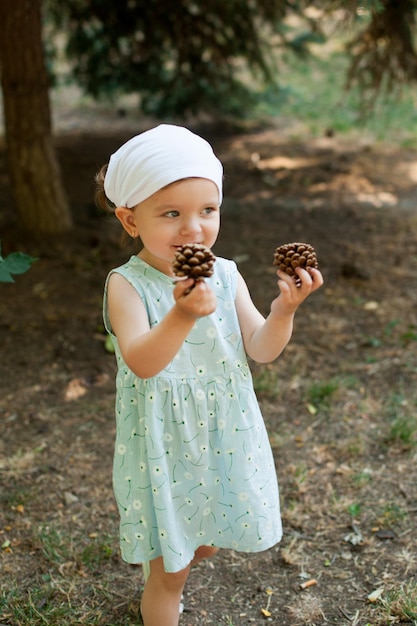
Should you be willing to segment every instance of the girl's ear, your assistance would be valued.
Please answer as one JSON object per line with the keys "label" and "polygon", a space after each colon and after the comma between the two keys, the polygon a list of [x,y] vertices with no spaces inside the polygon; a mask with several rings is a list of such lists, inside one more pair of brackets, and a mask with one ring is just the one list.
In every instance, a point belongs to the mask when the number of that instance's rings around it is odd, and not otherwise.
{"label": "girl's ear", "polygon": [[138,233],[135,221],[135,217],[134,213],[131,209],[124,207],[117,207],[115,210],[115,214],[117,218],[121,223],[125,231],[133,238],[138,237]]}

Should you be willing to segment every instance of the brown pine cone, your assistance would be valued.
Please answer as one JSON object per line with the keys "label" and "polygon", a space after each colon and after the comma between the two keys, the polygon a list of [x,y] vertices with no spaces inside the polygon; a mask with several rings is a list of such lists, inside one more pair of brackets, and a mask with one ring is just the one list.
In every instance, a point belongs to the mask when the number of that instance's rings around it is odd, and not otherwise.
{"label": "brown pine cone", "polygon": [[276,248],[274,255],[274,259],[273,264],[279,267],[281,271],[285,272],[290,276],[295,277],[297,284],[299,283],[299,279],[295,271],[295,268],[300,267],[307,270],[311,268],[318,268],[318,264],[316,254],[314,248],[308,243],[293,242],[293,243],[284,244]]}
{"label": "brown pine cone", "polygon": [[190,277],[197,281],[202,280],[206,277],[210,277],[214,271],[213,266],[215,261],[215,257],[210,249],[201,244],[192,243],[183,245],[177,249],[173,263],[173,270],[175,275],[179,277]]}

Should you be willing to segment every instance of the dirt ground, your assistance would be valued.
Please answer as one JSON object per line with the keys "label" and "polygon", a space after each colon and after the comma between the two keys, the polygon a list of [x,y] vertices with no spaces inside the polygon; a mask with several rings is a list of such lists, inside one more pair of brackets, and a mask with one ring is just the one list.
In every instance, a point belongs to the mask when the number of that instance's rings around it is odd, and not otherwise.
{"label": "dirt ground", "polygon": [[[271,624],[290,626],[306,624],[352,625],[416,624],[417,404],[417,152],[340,137],[292,139],[278,125],[239,132],[211,126],[200,128],[224,162],[226,177],[222,232],[214,252],[236,260],[262,313],[266,313],[277,288],[271,258],[277,244],[297,240],[314,244],[326,283],[298,312],[293,338],[283,356],[270,366],[252,365],[256,387],[272,443],[281,492],[284,538],[279,546],[255,556],[226,551],[194,569],[186,588],[181,626]],[[112,151],[133,132],[115,124],[103,129],[74,128],[57,135],[57,146],[76,223],[73,234],[41,247],[2,222],[3,255],[17,248],[40,257],[29,272],[0,287],[0,408],[1,424],[0,465],[1,625],[93,624],[109,626],[141,624],[138,614],[142,577],[141,568],[125,565],[118,556],[118,517],[110,485],[114,431],[114,356],[106,352],[101,310],[103,283],[108,270],[127,259],[131,251],[120,246],[118,224],[94,208],[92,176]],[[1,209],[10,217],[11,197],[3,148],[0,155]]]}

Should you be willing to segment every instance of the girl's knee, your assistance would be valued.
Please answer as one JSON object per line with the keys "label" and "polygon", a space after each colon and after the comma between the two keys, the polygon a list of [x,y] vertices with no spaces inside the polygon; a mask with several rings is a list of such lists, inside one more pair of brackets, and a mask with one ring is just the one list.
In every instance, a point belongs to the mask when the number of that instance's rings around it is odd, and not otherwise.
{"label": "girl's knee", "polygon": [[199,562],[204,559],[213,557],[219,550],[219,548],[212,546],[201,546],[196,550],[195,555],[192,564],[195,564]]}
{"label": "girl's knee", "polygon": [[200,546],[195,552],[194,558],[186,568],[177,572],[166,572],[163,565],[163,561],[161,557],[157,558],[150,562],[150,576],[154,582],[159,581],[167,590],[174,591],[180,589],[182,590],[187,580],[192,566],[207,558],[214,556],[218,552],[219,548],[212,546]]}
{"label": "girl's knee", "polygon": [[174,573],[170,573],[164,572],[163,583],[166,589],[173,591],[182,590],[184,587],[186,582],[189,575],[190,570],[189,566],[183,570]]}
{"label": "girl's knee", "polygon": [[174,591],[179,589],[182,590],[188,577],[190,570],[190,566],[187,567],[177,572],[166,572],[164,569],[162,559],[156,559],[152,561],[150,566],[151,574],[154,578],[158,578],[160,582],[167,590]]}

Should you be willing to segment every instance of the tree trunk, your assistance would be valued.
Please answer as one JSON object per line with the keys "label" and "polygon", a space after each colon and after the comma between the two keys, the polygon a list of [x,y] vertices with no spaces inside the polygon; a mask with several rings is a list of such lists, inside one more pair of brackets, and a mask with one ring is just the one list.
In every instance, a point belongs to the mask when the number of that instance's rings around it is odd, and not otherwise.
{"label": "tree trunk", "polygon": [[0,61],[7,150],[14,199],[21,226],[36,235],[56,235],[69,230],[72,226],[72,220],[53,143],[49,99],[49,83],[44,61],[42,38],[41,0],[0,0],[0,22],[2,26],[0,37]]}

